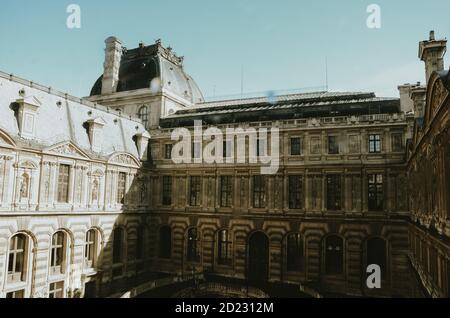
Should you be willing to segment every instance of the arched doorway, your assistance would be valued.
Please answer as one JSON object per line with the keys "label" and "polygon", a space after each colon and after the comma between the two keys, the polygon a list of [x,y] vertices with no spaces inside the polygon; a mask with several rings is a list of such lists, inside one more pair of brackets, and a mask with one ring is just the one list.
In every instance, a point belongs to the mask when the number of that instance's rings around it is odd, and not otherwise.
{"label": "arched doorway", "polygon": [[250,237],[248,241],[248,261],[247,276],[249,281],[253,283],[263,283],[267,281],[269,276],[269,241],[266,235],[262,232],[254,232]]}

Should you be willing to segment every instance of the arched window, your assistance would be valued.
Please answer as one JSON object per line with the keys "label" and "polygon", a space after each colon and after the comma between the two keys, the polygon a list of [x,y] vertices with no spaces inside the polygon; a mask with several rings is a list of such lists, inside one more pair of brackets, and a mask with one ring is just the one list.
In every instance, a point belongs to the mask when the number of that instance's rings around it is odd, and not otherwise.
{"label": "arched window", "polygon": [[8,272],[7,283],[13,283],[22,282],[26,280],[26,274],[28,259],[28,249],[27,251],[28,243],[28,239],[26,235],[22,234],[17,234],[10,239],[10,245],[8,259]]}
{"label": "arched window", "polygon": [[122,228],[119,227],[114,229],[113,236],[113,264],[118,264],[122,263],[124,255],[123,251],[124,231]]}
{"label": "arched window", "polygon": [[85,248],[85,263],[87,267],[94,267],[94,266],[96,262],[97,252],[98,238],[98,234],[97,230],[93,229],[92,229],[87,232],[86,231]]}
{"label": "arched window", "polygon": [[231,245],[232,243],[229,236],[229,231],[225,229],[224,230],[220,230],[218,233],[217,247],[218,255],[218,264],[223,265],[230,265],[232,260],[231,255]]}
{"label": "arched window", "polygon": [[171,258],[172,241],[172,237],[171,228],[168,226],[162,226],[159,230],[159,257],[167,259]]}
{"label": "arched window", "polygon": [[138,118],[141,119],[142,122],[145,128],[148,129],[149,119],[148,112],[148,108],[147,106],[143,106],[139,108],[138,113]]}
{"label": "arched window", "polygon": [[199,247],[199,241],[197,228],[191,228],[188,230],[187,237],[187,260],[191,262],[199,262],[200,260]]}
{"label": "arched window", "polygon": [[343,240],[340,236],[332,235],[326,238],[325,243],[325,270],[326,274],[343,274]]}
{"label": "arched window", "polygon": [[287,271],[296,272],[303,271],[304,267],[304,256],[303,241],[301,235],[298,233],[292,233],[287,236],[287,245],[286,249],[287,253]]}
{"label": "arched window", "polygon": [[371,238],[367,240],[367,266],[374,264],[379,265],[381,270],[382,278],[386,277],[387,270],[386,251],[386,241],[381,238]]}
{"label": "arched window", "polygon": [[61,274],[65,273],[66,255],[66,234],[62,231],[58,231],[52,236],[51,253],[51,262],[50,264],[51,274]]}

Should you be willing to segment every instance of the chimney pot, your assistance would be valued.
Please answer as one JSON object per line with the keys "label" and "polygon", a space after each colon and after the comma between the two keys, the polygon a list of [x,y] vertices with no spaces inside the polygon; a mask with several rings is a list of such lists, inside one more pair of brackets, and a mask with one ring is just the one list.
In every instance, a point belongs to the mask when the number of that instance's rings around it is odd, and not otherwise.
{"label": "chimney pot", "polygon": [[434,41],[435,39],[435,31],[433,30],[431,31],[430,32],[430,39],[429,37],[430,41]]}

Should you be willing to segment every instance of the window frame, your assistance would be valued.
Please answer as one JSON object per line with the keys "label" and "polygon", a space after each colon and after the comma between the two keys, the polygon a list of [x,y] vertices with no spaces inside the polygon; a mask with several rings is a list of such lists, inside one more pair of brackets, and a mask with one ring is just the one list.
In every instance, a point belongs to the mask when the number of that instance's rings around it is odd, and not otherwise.
{"label": "window frame", "polygon": [[67,164],[60,164],[58,168],[58,175],[57,196],[57,202],[60,203],[65,204],[69,203],[69,192],[70,186],[69,188],[71,170],[71,166]]}
{"label": "window frame", "polygon": [[[343,238],[334,234],[332,234],[325,237],[324,244],[324,273],[327,275],[344,275],[345,271],[345,242]],[[339,239],[334,242],[328,242],[332,239]],[[334,254],[331,254],[333,250],[333,246],[335,250]],[[336,246],[338,241],[339,240],[340,245]],[[338,246],[340,249],[338,250]]]}
{"label": "window frame", "polygon": [[137,115],[138,117],[141,121],[146,130],[147,129],[149,128],[149,113],[148,109],[149,109],[147,105],[141,105],[143,106],[139,107]]}
{"label": "window frame", "polygon": [[118,172],[117,179],[117,183],[116,200],[116,204],[124,204],[125,202],[126,189],[127,177],[127,173],[125,172]]}
{"label": "window frame", "polygon": [[[27,276],[29,253],[29,240],[28,236],[22,233],[17,233],[11,237],[9,241],[8,255],[7,266],[6,268],[7,272],[7,284],[23,283],[27,281]],[[18,247],[18,242],[20,237],[23,239],[21,248]],[[19,256],[20,261],[17,260]],[[17,270],[19,266],[20,271]]]}
{"label": "window frame", "polygon": [[368,150],[370,154],[377,154],[382,152],[382,141],[381,134],[377,133],[371,133],[373,134],[369,134],[368,138],[369,142],[369,146]]}
{"label": "window frame", "polygon": [[[221,266],[230,266],[232,263],[232,240],[230,240],[230,231],[227,229],[222,229],[217,232],[217,264]],[[223,235],[222,234],[222,233],[225,233],[225,240]]]}
{"label": "window frame", "polygon": [[171,206],[172,204],[172,189],[173,183],[172,176],[162,176],[162,205],[165,206]]}
{"label": "window frame", "polygon": [[[340,153],[339,140],[339,136],[335,135],[328,135],[327,138],[327,147],[328,155],[339,155]],[[330,141],[334,140],[333,141],[333,142]]]}
{"label": "window frame", "polygon": [[[296,232],[297,233],[289,233],[286,237],[286,272],[303,272],[305,269],[305,241],[300,233]],[[291,248],[290,243],[293,242],[289,239],[293,236],[295,236],[295,244],[296,244],[295,248]],[[294,255],[290,254],[294,252]]]}
{"label": "window frame", "polygon": [[[201,258],[200,252],[201,252],[200,244],[199,233],[198,229],[196,227],[192,227],[187,230],[186,237],[187,241],[186,248],[186,258],[187,262],[194,263],[199,263]],[[194,234],[196,235],[190,235],[192,234],[190,233]]]}
{"label": "window frame", "polygon": [[[367,193],[368,197],[367,198],[367,202],[368,206],[367,207],[369,212],[380,212],[384,211],[385,198],[384,194],[384,175],[381,173],[371,173],[367,175]],[[381,177],[381,184],[379,181],[379,177]]]}
{"label": "window frame", "polygon": [[49,285],[49,292],[48,294],[49,298],[64,298],[65,294],[65,289],[64,291],[65,283],[64,281],[58,281],[56,282],[51,282]]}
{"label": "window frame", "polygon": [[340,174],[326,174],[326,205],[327,211],[341,211],[343,207],[342,206],[342,179]]}
{"label": "window frame", "polygon": [[293,156],[301,156],[302,154],[302,138],[300,137],[290,137],[290,155]]}
{"label": "window frame", "polygon": [[[231,208],[233,205],[233,176],[225,175],[221,176],[220,177],[220,207],[225,208]],[[226,180],[226,182],[223,181]]]}
{"label": "window frame", "polygon": [[64,230],[59,230],[53,234],[51,239],[50,254],[50,275],[61,275],[66,273],[67,255],[68,235]]}
{"label": "window frame", "polygon": [[91,228],[86,232],[84,257],[85,265],[89,268],[93,268],[96,266],[98,247],[99,242],[98,237],[99,239],[99,233],[97,229]]}
{"label": "window frame", "polygon": [[197,207],[201,206],[201,202],[202,202],[201,198],[202,188],[202,177],[200,176],[190,176],[189,199],[189,205],[193,207]]}
{"label": "window frame", "polygon": [[289,209],[294,210],[299,210],[304,209],[304,188],[303,175],[289,175],[288,178],[288,197]]}
{"label": "window frame", "polygon": [[252,178],[253,191],[252,196],[252,204],[253,208],[259,209],[263,209],[266,208],[267,203],[266,188],[266,180],[265,176],[261,175],[253,175]]}
{"label": "window frame", "polygon": [[[392,133],[391,134],[391,148],[392,152],[404,152],[405,148],[404,143],[404,136],[403,132],[394,132]],[[398,138],[400,142],[400,146],[396,141],[395,137],[399,137]]]}

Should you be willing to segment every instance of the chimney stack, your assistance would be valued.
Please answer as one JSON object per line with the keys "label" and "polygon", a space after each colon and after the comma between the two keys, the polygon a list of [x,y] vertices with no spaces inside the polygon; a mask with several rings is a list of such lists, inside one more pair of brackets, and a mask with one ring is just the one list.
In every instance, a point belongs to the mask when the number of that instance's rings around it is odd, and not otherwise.
{"label": "chimney stack", "polygon": [[419,120],[423,119],[424,115],[426,100],[426,91],[427,91],[426,87],[422,85],[418,82],[416,86],[412,86],[410,90],[410,97],[413,102],[414,112],[414,118],[419,119]]}
{"label": "chimney stack", "polygon": [[102,85],[102,89],[101,94],[111,94],[116,92],[119,78],[119,72],[121,60],[123,49],[121,41],[115,37],[110,37],[105,40],[106,47],[105,52],[104,72],[103,74]]}
{"label": "chimney stack", "polygon": [[425,62],[426,76],[426,83],[428,83],[429,79],[434,71],[442,71],[444,68],[444,56],[446,52],[446,46],[447,40],[435,40],[435,31],[430,31],[429,40],[420,42],[419,47],[419,58]]}
{"label": "chimney stack", "polygon": [[408,83],[403,85],[398,86],[398,88],[400,96],[400,105],[401,111],[405,113],[409,113],[414,111],[414,103],[410,96],[413,86],[415,86]]}

